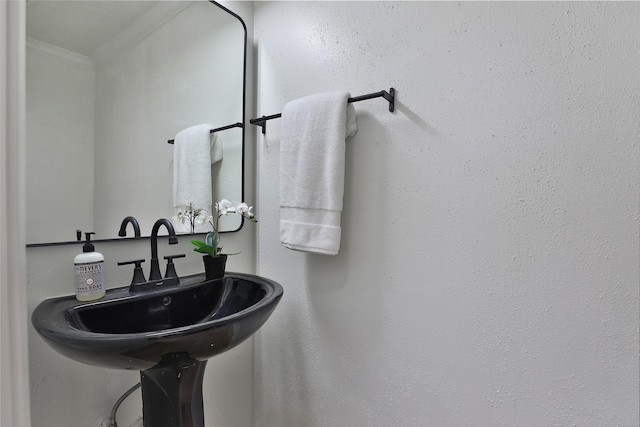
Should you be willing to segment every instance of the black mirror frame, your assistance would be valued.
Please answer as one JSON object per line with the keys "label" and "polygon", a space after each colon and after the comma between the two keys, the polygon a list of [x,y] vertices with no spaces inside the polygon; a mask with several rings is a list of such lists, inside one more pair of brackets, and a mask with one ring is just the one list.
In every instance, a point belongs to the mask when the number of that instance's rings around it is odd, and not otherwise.
{"label": "black mirror frame", "polygon": [[[245,155],[246,133],[246,94],[247,72],[247,28],[245,23],[240,16],[230,10],[214,0],[209,0],[209,2],[236,18],[241,23],[244,32],[243,49],[243,79],[242,102],[242,113],[241,130],[242,134],[241,138],[242,142],[241,153],[241,201],[244,201],[245,193]],[[67,241],[40,243],[34,243],[26,244],[26,248],[81,244],[85,243],[81,239],[74,241]],[[150,236],[143,236],[141,237],[127,237],[103,239],[98,239],[93,242],[114,242],[146,239],[150,239]],[[222,231],[219,233],[231,233],[239,231],[244,227],[244,217],[241,217],[240,225],[234,230]],[[205,233],[196,233],[191,235],[200,235]]]}

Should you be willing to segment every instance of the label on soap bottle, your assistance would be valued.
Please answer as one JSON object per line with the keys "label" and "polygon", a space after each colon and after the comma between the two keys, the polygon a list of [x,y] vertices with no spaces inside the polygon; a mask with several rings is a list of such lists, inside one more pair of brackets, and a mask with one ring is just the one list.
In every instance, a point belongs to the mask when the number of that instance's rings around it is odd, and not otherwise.
{"label": "label on soap bottle", "polygon": [[105,293],[104,268],[104,261],[100,261],[96,262],[75,264],[76,290],[76,295],[86,297]]}

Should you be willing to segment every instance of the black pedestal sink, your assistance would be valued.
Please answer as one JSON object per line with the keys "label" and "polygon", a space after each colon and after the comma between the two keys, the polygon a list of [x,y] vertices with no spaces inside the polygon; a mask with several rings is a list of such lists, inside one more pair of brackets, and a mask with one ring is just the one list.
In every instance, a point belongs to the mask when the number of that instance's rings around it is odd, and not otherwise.
{"label": "black pedestal sink", "polygon": [[231,272],[221,279],[206,281],[203,274],[183,277],[179,286],[151,291],[140,294],[130,294],[128,288],[110,289],[102,300],[80,303],[74,296],[47,299],[37,306],[32,315],[32,323],[39,334],[58,352],[76,361],[107,368],[139,370],[141,375],[144,427],[204,427],[202,392],[202,381],[207,359],[235,347],[256,332],[269,317],[283,295],[283,289],[278,283],[258,276]]}

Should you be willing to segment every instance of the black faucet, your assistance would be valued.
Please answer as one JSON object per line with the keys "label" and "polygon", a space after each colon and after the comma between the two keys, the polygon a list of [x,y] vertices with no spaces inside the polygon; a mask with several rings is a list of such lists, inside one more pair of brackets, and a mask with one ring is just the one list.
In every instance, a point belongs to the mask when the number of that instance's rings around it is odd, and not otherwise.
{"label": "black faucet", "polygon": [[159,265],[157,243],[158,233],[160,226],[164,225],[167,229],[169,233],[169,244],[177,244],[178,240],[173,226],[169,220],[163,218],[156,221],[152,229],[151,238],[151,268],[149,277],[149,281],[158,280],[162,279]]}
{"label": "black faucet", "polygon": [[128,223],[131,223],[133,227],[134,231],[134,235],[137,239],[141,237],[140,228],[138,222],[135,218],[131,216],[128,216],[122,221],[120,229],[117,236],[124,237],[126,236],[126,227]]}

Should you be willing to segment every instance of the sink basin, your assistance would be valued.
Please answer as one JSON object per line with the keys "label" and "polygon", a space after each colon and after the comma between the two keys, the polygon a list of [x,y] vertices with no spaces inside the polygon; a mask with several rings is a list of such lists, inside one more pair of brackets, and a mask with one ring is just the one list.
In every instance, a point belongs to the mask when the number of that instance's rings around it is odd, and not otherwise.
{"label": "sink basin", "polygon": [[48,299],[37,306],[32,315],[32,323],[39,334],[58,352],[76,361],[108,368],[136,370],[145,370],[179,354],[191,359],[204,360],[230,349],[239,344],[257,331],[272,313],[283,294],[282,286],[266,278],[246,274],[230,273],[222,279],[206,281],[203,274],[183,277],[179,286],[140,294],[130,294],[127,287],[107,291],[107,295],[101,300],[83,303],[70,296]]}
{"label": "sink basin", "polygon": [[78,302],[74,296],[47,299],[37,306],[32,315],[32,323],[39,334],[58,352],[76,361],[107,368],[140,370],[143,406],[143,422],[146,427],[204,427],[202,385],[207,359],[230,349],[244,341],[259,329],[272,313],[284,293],[278,283],[265,278],[247,274],[231,273],[220,279],[206,281],[204,274],[182,277],[180,286],[131,294],[128,287],[109,290],[103,299],[90,302]]}

